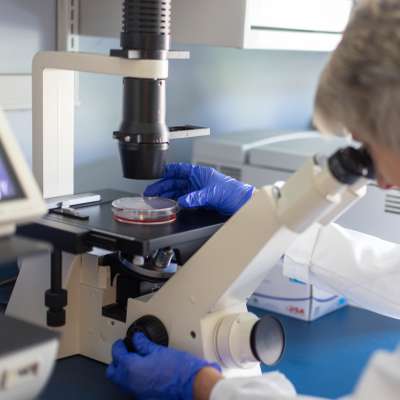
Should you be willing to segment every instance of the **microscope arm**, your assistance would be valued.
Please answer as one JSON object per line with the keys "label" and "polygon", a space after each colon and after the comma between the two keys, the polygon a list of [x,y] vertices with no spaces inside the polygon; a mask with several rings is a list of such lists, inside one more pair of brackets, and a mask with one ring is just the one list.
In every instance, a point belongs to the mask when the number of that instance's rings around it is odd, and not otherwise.
{"label": "microscope arm", "polygon": [[[161,320],[168,332],[171,345],[213,359],[221,360],[221,352],[215,344],[217,331],[223,324],[226,317],[235,313],[247,313],[246,304],[247,300],[297,237],[315,222],[327,223],[364,195],[367,179],[358,176],[351,185],[340,182],[332,173],[329,164],[319,165],[316,159],[311,159],[281,187],[265,187],[255,192],[251,200],[238,212],[204,245],[161,290],[145,301],[131,300],[128,309],[128,320],[134,321],[144,315],[154,315]],[[184,315],[186,319],[176,318]],[[249,320],[245,325],[253,323]]]}
{"label": "microscope arm", "polygon": [[[366,182],[365,180],[353,188],[336,181],[329,171],[316,165],[310,159],[285,185],[281,190],[275,187],[265,187],[257,191],[249,202],[235,215],[192,257],[175,277],[163,287],[162,292],[167,292],[178,284],[180,294],[179,305],[182,298],[197,300],[190,307],[195,307],[205,313],[232,305],[238,301],[245,301],[252,293],[298,235],[316,222],[322,221],[326,224],[364,195]],[[197,283],[193,288],[191,282]]]}

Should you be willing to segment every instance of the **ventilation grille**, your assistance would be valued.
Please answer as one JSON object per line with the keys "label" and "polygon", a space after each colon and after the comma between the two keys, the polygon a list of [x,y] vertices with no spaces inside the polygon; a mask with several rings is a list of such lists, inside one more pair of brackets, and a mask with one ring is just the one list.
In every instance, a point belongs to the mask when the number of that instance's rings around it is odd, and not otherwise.
{"label": "ventilation grille", "polygon": [[400,215],[400,190],[392,190],[386,194],[385,199],[385,212],[388,213]]}
{"label": "ventilation grille", "polygon": [[125,0],[123,10],[123,31],[128,33],[145,34],[168,35],[170,34],[171,14],[171,0]]}

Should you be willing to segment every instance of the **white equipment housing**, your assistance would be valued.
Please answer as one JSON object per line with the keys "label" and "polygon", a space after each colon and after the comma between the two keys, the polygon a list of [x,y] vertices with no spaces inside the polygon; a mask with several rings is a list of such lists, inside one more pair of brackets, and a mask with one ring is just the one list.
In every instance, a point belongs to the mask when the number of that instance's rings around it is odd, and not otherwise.
{"label": "white equipment housing", "polygon": [[0,400],[24,400],[36,398],[40,393],[46,384],[53,370],[58,348],[58,338],[52,331],[20,321],[8,317],[0,316],[0,324],[1,328],[0,335],[1,340],[0,345]]}
{"label": "white equipment housing", "polygon": [[[173,13],[172,36],[175,42],[186,44],[197,44],[248,49],[315,51],[332,51],[339,42],[350,15],[353,5],[353,0],[304,0],[300,1],[286,0],[213,0],[172,0]],[[100,36],[115,37],[119,30],[121,19],[120,6],[122,0],[80,0],[81,5],[80,34],[87,36]]]}
{"label": "white equipment housing", "polygon": [[[258,187],[273,184],[278,181],[286,181],[312,154],[319,153],[329,155],[338,148],[344,146],[348,143],[347,139],[325,137],[314,131],[285,133],[260,131],[256,134],[257,140],[254,139],[255,132],[244,132],[201,139],[195,142],[193,154],[193,162],[214,167],[223,173]],[[367,195],[350,210],[342,215],[337,222],[347,228],[352,229],[376,236],[389,241],[400,242],[400,234],[394,221],[400,217],[400,191],[396,189],[384,191],[371,182]]]}
{"label": "white equipment housing", "polygon": [[[48,330],[6,317],[0,315],[0,400],[21,400],[35,398],[41,391],[47,382],[52,371],[58,350],[58,336]],[[47,210],[38,187],[18,145],[10,130],[5,115],[0,108],[0,240],[7,242],[14,233],[17,224],[26,223],[42,216]],[[21,253],[17,240],[10,250],[17,254]]]}
{"label": "white equipment housing", "polygon": [[15,138],[12,134],[6,118],[2,110],[0,108],[0,156],[1,160],[0,191],[0,236],[9,235],[14,233],[17,224],[25,223],[36,219],[43,215],[47,210],[38,187]]}
{"label": "white equipment housing", "polygon": [[173,35],[176,40],[185,43],[191,43],[252,49],[270,49],[316,51],[333,51],[339,42],[350,15],[353,5],[352,0],[305,0],[301,1],[281,0],[217,0],[202,0],[201,3],[195,0],[173,0],[176,20],[181,22],[174,25]]}
{"label": "white equipment housing", "polygon": [[[252,375],[260,373],[259,361],[250,347],[250,327],[255,327],[259,319],[247,312],[247,300],[297,236],[315,222],[328,222],[364,195],[366,182],[363,178],[352,186],[343,185],[334,178],[327,166],[311,159],[281,188],[268,186],[259,190],[248,203],[234,216],[158,291],[146,296],[128,300],[126,323],[102,315],[102,307],[113,302],[115,298],[115,287],[111,285],[110,267],[100,265],[101,251],[97,250],[81,256],[63,254],[63,283],[69,294],[66,325],[60,329],[62,336],[59,356],[64,357],[79,354],[107,363],[111,361],[111,348],[114,341],[124,337],[131,324],[144,316],[151,315],[159,319],[168,331],[169,345],[221,363],[227,375]],[[70,71],[77,70],[154,78],[166,78],[168,61],[122,60],[105,56],[59,53],[44,53],[36,57],[34,71],[34,127],[35,171],[46,197],[73,194],[73,81]],[[10,315],[40,324],[46,325],[46,309],[43,303],[43,294],[50,285],[50,263],[48,258],[37,257],[23,263],[7,312]],[[229,340],[238,337],[238,333],[248,337],[248,341]],[[243,327],[238,331],[235,324]],[[58,68],[69,71],[54,71]],[[231,332],[228,336],[220,332]],[[59,89],[54,90],[56,81]],[[272,346],[271,354],[277,349]]]}

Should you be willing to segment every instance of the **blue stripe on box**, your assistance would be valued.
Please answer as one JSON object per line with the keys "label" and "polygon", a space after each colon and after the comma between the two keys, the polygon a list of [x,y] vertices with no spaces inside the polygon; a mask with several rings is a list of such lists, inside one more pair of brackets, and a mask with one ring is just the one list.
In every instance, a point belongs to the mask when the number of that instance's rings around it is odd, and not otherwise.
{"label": "blue stripe on box", "polygon": [[313,300],[317,302],[324,303],[330,302],[338,298],[340,297],[336,295],[325,299],[321,299],[313,297],[299,298],[288,298],[282,297],[270,296],[262,294],[255,292],[254,295],[255,296],[271,300],[280,301],[304,301]]}

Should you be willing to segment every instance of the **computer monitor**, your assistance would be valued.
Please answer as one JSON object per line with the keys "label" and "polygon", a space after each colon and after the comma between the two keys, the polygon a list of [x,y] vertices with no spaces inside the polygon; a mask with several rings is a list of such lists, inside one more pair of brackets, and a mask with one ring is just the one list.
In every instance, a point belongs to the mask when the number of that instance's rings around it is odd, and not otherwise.
{"label": "computer monitor", "polygon": [[12,234],[15,230],[16,225],[32,221],[46,213],[47,209],[38,186],[17,142],[11,131],[4,112],[0,109],[0,237]]}

